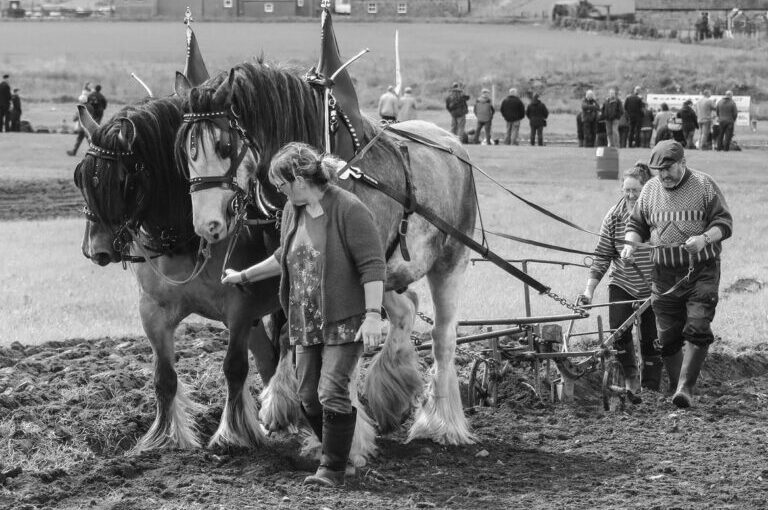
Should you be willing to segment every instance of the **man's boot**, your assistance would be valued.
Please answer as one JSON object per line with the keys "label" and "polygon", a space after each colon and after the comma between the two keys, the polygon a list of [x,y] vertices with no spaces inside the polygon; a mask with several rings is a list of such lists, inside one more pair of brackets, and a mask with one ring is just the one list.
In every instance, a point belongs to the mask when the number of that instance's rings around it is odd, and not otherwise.
{"label": "man's boot", "polygon": [[324,409],[323,418],[323,429],[322,433],[323,441],[322,453],[320,465],[316,473],[304,479],[304,483],[334,487],[344,485],[346,466],[351,448],[356,421],[356,408],[350,414],[341,414]]}
{"label": "man's boot", "polygon": [[674,393],[676,390],[678,385],[682,362],[683,362],[683,354],[681,350],[670,356],[665,356],[662,358],[666,369],[669,381],[669,393]]}
{"label": "man's boot", "polygon": [[322,411],[320,414],[313,416],[309,415],[303,405],[301,405],[301,412],[313,431],[320,442],[322,442],[323,436],[323,416]]}
{"label": "man's boot", "polygon": [[642,375],[642,387],[655,391],[659,391],[660,389],[661,379],[663,364],[661,356],[656,355],[654,356],[649,356],[644,359],[644,367]]}
{"label": "man's boot", "polygon": [[680,408],[687,408],[692,406],[693,398],[693,389],[707,355],[708,347],[685,342],[683,349],[683,361],[678,384],[677,389],[672,399],[673,404]]}

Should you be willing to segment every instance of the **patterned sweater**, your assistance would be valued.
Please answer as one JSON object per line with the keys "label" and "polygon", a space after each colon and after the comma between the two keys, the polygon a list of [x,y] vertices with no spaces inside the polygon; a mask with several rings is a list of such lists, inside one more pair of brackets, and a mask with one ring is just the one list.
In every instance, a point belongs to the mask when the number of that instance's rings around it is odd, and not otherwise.
{"label": "patterned sweater", "polygon": [[600,236],[595,252],[598,256],[590,268],[590,277],[600,281],[609,270],[609,285],[616,285],[637,299],[644,299],[650,296],[650,289],[648,285],[652,271],[651,250],[647,248],[638,248],[635,253],[635,264],[642,273],[640,275],[633,265],[625,262],[619,256],[624,244],[615,241],[623,239],[630,214],[625,199],[624,197],[608,211],[601,225]]}
{"label": "patterned sweater", "polygon": [[[644,187],[630,218],[627,230],[637,233],[643,240],[650,240],[651,244],[659,246],[653,249],[652,259],[655,264],[668,267],[685,267],[688,263],[688,253],[681,247],[689,237],[702,234],[716,225],[721,231],[723,240],[732,235],[732,217],[722,192],[714,181],[709,175],[687,168],[680,183],[673,188],[665,188],[657,176],[650,180]],[[693,257],[696,263],[719,258],[723,245],[718,241],[707,246]],[[662,245],[676,245],[671,247]]]}

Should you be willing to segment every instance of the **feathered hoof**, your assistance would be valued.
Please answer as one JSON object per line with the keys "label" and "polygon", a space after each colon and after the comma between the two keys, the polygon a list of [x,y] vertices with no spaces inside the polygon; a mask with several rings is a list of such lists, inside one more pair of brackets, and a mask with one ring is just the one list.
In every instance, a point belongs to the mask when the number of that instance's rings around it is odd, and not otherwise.
{"label": "feathered hoof", "polygon": [[439,406],[432,401],[425,404],[418,412],[408,435],[406,443],[416,439],[428,439],[442,445],[466,445],[476,443],[477,439],[471,432],[467,420],[463,413],[448,415],[439,412]]}

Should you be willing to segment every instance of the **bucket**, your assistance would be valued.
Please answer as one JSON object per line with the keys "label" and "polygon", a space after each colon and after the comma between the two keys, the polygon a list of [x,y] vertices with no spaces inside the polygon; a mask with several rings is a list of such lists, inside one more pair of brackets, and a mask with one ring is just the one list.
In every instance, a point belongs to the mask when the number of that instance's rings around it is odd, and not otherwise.
{"label": "bucket", "polygon": [[619,153],[617,148],[613,147],[598,147],[596,151],[596,161],[597,177],[600,179],[619,179]]}

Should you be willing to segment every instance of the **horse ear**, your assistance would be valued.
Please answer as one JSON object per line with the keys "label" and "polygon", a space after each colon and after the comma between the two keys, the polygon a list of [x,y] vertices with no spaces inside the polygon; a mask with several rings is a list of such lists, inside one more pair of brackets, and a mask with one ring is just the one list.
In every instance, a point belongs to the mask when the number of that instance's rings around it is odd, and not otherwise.
{"label": "horse ear", "polygon": [[191,84],[187,78],[183,73],[177,71],[176,74],[174,87],[175,91],[178,96],[186,96],[192,88]]}
{"label": "horse ear", "polygon": [[212,99],[212,104],[218,105],[231,104],[231,101],[233,93],[233,88],[235,72],[234,67],[230,71],[228,79],[226,83],[222,83],[215,93]]}
{"label": "horse ear", "polygon": [[118,140],[125,151],[130,151],[135,140],[136,134],[136,129],[134,124],[131,120],[123,117],[120,121],[120,130],[118,136]]}
{"label": "horse ear", "polygon": [[90,113],[85,105],[80,104],[77,106],[78,112],[78,117],[81,125],[84,130],[87,137],[90,142],[93,135],[99,126],[97,122],[93,119]]}

